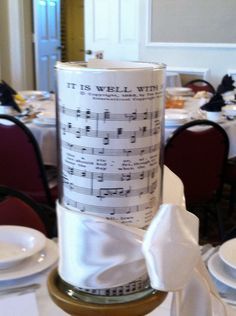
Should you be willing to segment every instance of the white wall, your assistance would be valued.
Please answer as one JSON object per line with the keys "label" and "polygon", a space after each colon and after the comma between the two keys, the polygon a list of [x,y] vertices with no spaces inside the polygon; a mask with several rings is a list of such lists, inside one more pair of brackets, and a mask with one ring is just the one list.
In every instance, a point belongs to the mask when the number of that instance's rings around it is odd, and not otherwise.
{"label": "white wall", "polygon": [[1,29],[0,36],[0,62],[1,74],[0,79],[3,79],[8,82],[10,81],[10,64],[9,43],[9,30],[8,23],[9,25],[8,18],[8,1],[6,0],[1,0],[0,3],[0,31]]}
{"label": "white wall", "polygon": [[[236,69],[236,45],[218,45],[218,47],[208,47],[208,45],[198,47],[194,44],[187,46],[158,46],[158,43],[148,43],[148,26],[150,27],[148,20],[148,13],[147,15],[149,1],[145,0],[140,0],[140,25],[145,26],[141,29],[140,40],[140,60],[147,61],[156,61],[165,63],[169,67],[207,68],[209,70],[207,79],[213,83],[213,85],[217,86],[224,74],[228,73],[229,69]],[[172,23],[169,18],[165,23]],[[153,11],[153,15],[155,18],[155,14]]]}

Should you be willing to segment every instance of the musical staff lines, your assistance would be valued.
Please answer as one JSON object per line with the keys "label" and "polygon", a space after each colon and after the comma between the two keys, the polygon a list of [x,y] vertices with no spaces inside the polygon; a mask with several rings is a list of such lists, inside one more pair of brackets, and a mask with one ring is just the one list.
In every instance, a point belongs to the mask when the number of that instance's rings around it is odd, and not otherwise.
{"label": "musical staff lines", "polygon": [[97,213],[103,213],[107,215],[115,215],[130,214],[140,212],[144,212],[142,211],[148,210],[153,207],[154,201],[150,200],[151,201],[141,204],[134,205],[130,206],[120,207],[116,207],[110,206],[112,207],[106,207],[95,205],[81,203],[72,199],[68,197],[64,197],[64,202],[66,206],[71,206],[77,209],[81,212]]}
{"label": "musical staff lines", "polygon": [[65,188],[66,188],[76,193],[84,195],[96,196],[96,197],[101,199],[106,198],[134,197],[141,197],[146,194],[150,193],[150,194],[154,193],[155,190],[157,186],[157,181],[152,182],[150,185],[147,185],[143,187],[134,189],[130,186],[127,188],[121,186],[113,187],[101,187],[97,189],[93,188],[92,186],[89,188],[80,186],[68,181],[65,178],[63,182]]}
{"label": "musical staff lines", "polygon": [[72,126],[72,122],[67,124],[61,124],[61,129],[64,136],[67,132],[72,134],[77,138],[81,138],[85,136],[95,138],[99,138],[103,139],[103,144],[105,145],[109,144],[110,140],[115,139],[126,139],[130,140],[130,143],[136,143],[137,138],[139,139],[141,138],[153,136],[158,134],[160,127],[161,126],[154,126],[156,127],[150,129],[145,126],[141,127],[139,127],[139,130],[133,131],[128,131],[124,130],[118,127],[116,131],[107,131],[97,130],[99,129],[94,130],[89,126],[85,126],[85,128],[75,127]]}
{"label": "musical staff lines", "polygon": [[130,214],[129,221],[143,221],[145,225],[150,222],[154,210],[158,204],[159,194],[159,164],[161,141],[161,123],[162,111],[159,102],[155,103],[148,100],[132,102],[129,107],[106,102],[97,104],[93,103],[83,103],[82,98],[80,103],[76,105],[61,100],[59,107],[60,127],[60,143],[63,153],[61,165],[63,172],[63,203],[82,212],[102,213],[111,216]]}
{"label": "musical staff lines", "polygon": [[139,172],[133,172],[123,173],[125,172],[117,173],[92,172],[78,169],[65,164],[63,164],[63,170],[71,175],[72,175],[83,178],[96,180],[97,182],[112,181],[129,181],[140,180],[144,180],[148,178],[154,178],[157,172],[157,168],[152,168],[148,170]]}
{"label": "musical staff lines", "polygon": [[141,112],[137,112],[137,110],[133,111],[129,113],[111,113],[108,109],[104,109],[104,111],[99,113],[97,112],[93,112],[89,109],[85,110],[81,110],[79,106],[75,109],[69,108],[65,106],[61,105],[59,108],[61,113],[71,117],[78,118],[103,121],[103,122],[110,121],[122,121],[122,122],[126,121],[130,122],[133,121],[148,120],[157,118],[160,116],[160,112],[157,110],[153,111],[149,111],[146,109],[145,111]]}
{"label": "musical staff lines", "polygon": [[78,153],[90,155],[107,156],[120,156],[118,157],[127,156],[135,156],[139,155],[141,156],[147,154],[151,154],[155,153],[159,150],[160,146],[160,143],[145,147],[134,148],[126,149],[119,149],[99,148],[89,147],[77,145],[71,143],[63,140],[62,143],[62,147],[71,151]]}

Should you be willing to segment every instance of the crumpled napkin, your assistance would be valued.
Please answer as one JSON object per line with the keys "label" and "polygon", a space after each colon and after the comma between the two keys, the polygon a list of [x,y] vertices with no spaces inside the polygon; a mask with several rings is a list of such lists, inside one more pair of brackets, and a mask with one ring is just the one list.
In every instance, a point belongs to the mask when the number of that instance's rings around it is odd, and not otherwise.
{"label": "crumpled napkin", "polygon": [[226,92],[231,91],[235,89],[234,82],[233,78],[227,74],[222,78],[222,80],[220,84],[217,88],[216,92],[219,94],[222,94]]}
{"label": "crumpled napkin", "polygon": [[0,83],[0,102],[2,106],[12,106],[12,108],[18,112],[21,112],[21,110],[15,100],[13,96],[17,94],[17,92],[4,81],[2,80]]}
{"label": "crumpled napkin", "polygon": [[211,112],[220,112],[222,108],[225,104],[225,102],[221,94],[217,93],[209,100],[209,102],[201,106],[200,108],[203,110]]}

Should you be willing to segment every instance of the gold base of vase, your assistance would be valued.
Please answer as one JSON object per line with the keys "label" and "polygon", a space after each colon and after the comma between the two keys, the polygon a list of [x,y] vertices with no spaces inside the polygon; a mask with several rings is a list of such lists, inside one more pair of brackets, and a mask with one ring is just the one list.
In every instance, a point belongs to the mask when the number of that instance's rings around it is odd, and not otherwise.
{"label": "gold base of vase", "polygon": [[151,312],[163,302],[167,295],[167,292],[157,291],[153,291],[148,295],[140,299],[134,300],[128,302],[124,302],[108,304],[103,304],[93,303],[87,302],[81,299],[74,299],[64,292],[62,290],[60,286],[60,278],[57,271],[57,268],[54,268],[49,275],[47,284],[49,293],[51,297],[55,304],[59,306],[62,310],[71,315],[88,316],[143,316]]}

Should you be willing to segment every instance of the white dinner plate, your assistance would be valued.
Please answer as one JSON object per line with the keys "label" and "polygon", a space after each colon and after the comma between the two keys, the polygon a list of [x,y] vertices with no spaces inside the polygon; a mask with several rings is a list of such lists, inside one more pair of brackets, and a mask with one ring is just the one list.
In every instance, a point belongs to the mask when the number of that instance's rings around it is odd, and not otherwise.
{"label": "white dinner plate", "polygon": [[178,121],[170,120],[169,121],[165,121],[165,127],[171,127],[169,128],[173,127],[177,127],[181,126],[186,123],[187,123],[187,119],[186,121],[180,121],[182,122]]}
{"label": "white dinner plate", "polygon": [[219,255],[221,259],[222,260],[228,265],[234,269],[236,269],[236,238],[233,238],[222,244],[219,249]]}
{"label": "white dinner plate", "polygon": [[37,114],[37,118],[38,118],[42,121],[46,123],[52,124],[56,124],[56,116],[55,112],[48,111],[44,111],[42,112]]}
{"label": "white dinner plate", "polygon": [[39,126],[44,126],[48,127],[57,125],[56,124],[56,121],[52,122],[50,122],[43,120],[39,118],[36,118],[32,120],[33,123]]}
{"label": "white dinner plate", "polygon": [[227,116],[236,116],[236,105],[229,105],[231,104],[227,105],[223,107],[222,108],[223,113]]}
{"label": "white dinner plate", "polygon": [[29,100],[45,100],[50,98],[50,93],[47,91],[30,90],[25,90],[23,91],[18,91],[18,95],[19,93],[24,99]]}
{"label": "white dinner plate", "polygon": [[0,270],[0,284],[1,286],[1,281],[5,281],[16,280],[29,276],[33,275],[42,271],[53,265],[57,261],[58,257],[58,248],[56,244],[52,241],[48,239],[46,239],[46,244],[45,248],[38,253],[15,266],[10,268],[6,270]]}
{"label": "white dinner plate", "polygon": [[26,227],[20,226],[15,226],[1,225],[0,228],[0,269],[7,269],[18,264],[23,260],[30,257],[35,254],[42,250],[45,246],[46,242],[46,237],[40,232],[34,229]]}
{"label": "white dinner plate", "polygon": [[208,261],[208,268],[211,274],[218,280],[224,284],[234,289],[236,289],[236,273],[234,276],[230,271],[230,267],[227,267],[227,266],[221,259],[218,252],[214,254],[213,254],[211,258]]}
{"label": "white dinner plate", "polygon": [[175,96],[192,96],[193,94],[193,92],[191,88],[185,87],[174,87],[170,88],[166,88],[167,93],[168,93]]}
{"label": "white dinner plate", "polygon": [[187,123],[188,119],[189,119],[189,115],[187,111],[183,109],[168,109],[166,110],[165,111],[165,126],[180,126],[186,123]]}

